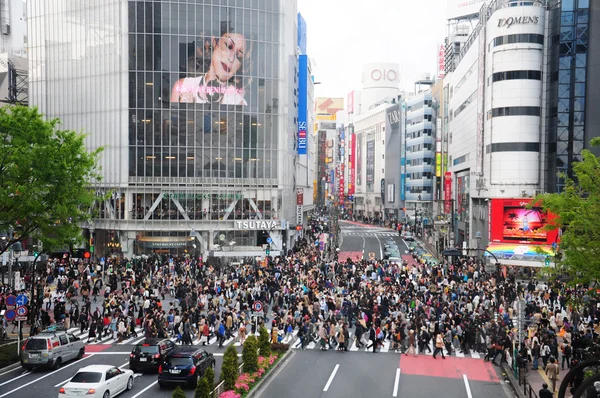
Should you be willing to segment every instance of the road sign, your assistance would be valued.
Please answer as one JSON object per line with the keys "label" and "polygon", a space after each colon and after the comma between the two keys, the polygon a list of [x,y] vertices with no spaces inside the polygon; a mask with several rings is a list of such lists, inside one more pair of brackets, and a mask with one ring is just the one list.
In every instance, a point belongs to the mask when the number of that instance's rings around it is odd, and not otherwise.
{"label": "road sign", "polygon": [[273,241],[271,237],[268,237],[266,241],[267,241],[268,244],[271,244]]}
{"label": "road sign", "polygon": [[10,307],[12,307],[16,306],[16,296],[12,295],[9,295],[6,299],[6,305]]}
{"label": "road sign", "polygon": [[18,321],[27,321],[27,316],[20,316],[22,317],[17,316],[16,319]]}
{"label": "road sign", "polygon": [[28,311],[27,307],[23,306],[20,306],[16,308],[16,313],[18,317],[23,317],[27,315]]}
{"label": "road sign", "polygon": [[263,307],[262,302],[258,301],[255,301],[252,306],[253,311],[256,312],[262,312]]}
{"label": "road sign", "polygon": [[4,315],[7,321],[11,321],[15,319],[16,315],[16,313],[14,310],[10,309],[11,310],[7,310]]}
{"label": "road sign", "polygon": [[28,299],[26,295],[22,294],[21,294],[17,296],[16,300],[16,304],[19,306],[24,306],[28,303]]}

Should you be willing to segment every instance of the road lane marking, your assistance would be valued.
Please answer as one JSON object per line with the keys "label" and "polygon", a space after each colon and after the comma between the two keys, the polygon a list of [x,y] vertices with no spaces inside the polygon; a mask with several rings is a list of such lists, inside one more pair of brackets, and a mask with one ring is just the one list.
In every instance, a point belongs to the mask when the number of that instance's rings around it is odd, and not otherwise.
{"label": "road lane marking", "polygon": [[473,398],[470,387],[469,382],[467,376],[468,375],[463,374],[463,378],[468,398]]}
{"label": "road lane marking", "polygon": [[0,383],[0,386],[2,386],[19,379],[26,376],[31,373],[31,371],[27,371],[22,374],[7,381],[2,383]]}
{"label": "road lane marking", "polygon": [[15,367],[9,370],[2,373],[0,373],[0,376],[7,374],[14,371],[18,369],[23,369],[19,366],[21,365],[17,363],[16,365],[15,363]]}
{"label": "road lane marking", "polygon": [[132,398],[136,398],[140,396],[148,390],[154,386],[158,383],[158,380],[149,385],[137,394],[132,397]]}
{"label": "road lane marking", "polygon": [[380,253],[380,259],[383,259],[383,250],[382,246],[381,241],[377,235],[377,233],[375,236],[378,241],[379,245]]}
{"label": "road lane marking", "polygon": [[45,378],[49,377],[58,372],[69,367],[89,358],[93,357],[96,354],[91,354],[90,356],[76,361],[62,367],[52,372],[46,374],[34,380],[15,388],[12,390],[0,395],[0,398],[2,398],[13,393],[41,380]]}
{"label": "road lane marking", "polygon": [[396,369],[396,373],[393,391],[393,397],[397,397],[398,395],[399,381],[401,373],[401,369],[399,368]]}
{"label": "road lane marking", "polygon": [[[327,392],[338,370],[340,366],[341,365],[337,364],[336,365],[331,375],[330,376],[328,381],[323,390],[325,392]],[[470,398],[472,398],[471,396]]]}

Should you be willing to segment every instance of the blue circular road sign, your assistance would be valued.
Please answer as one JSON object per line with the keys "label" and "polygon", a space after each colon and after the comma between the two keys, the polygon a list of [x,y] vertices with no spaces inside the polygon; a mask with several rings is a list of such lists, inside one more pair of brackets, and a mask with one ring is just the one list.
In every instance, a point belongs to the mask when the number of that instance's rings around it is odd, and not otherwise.
{"label": "blue circular road sign", "polygon": [[26,295],[22,294],[21,294],[17,296],[16,300],[16,304],[19,306],[23,306],[27,304],[28,303],[28,299]]}
{"label": "blue circular road sign", "polygon": [[13,321],[16,316],[16,312],[13,310],[7,310],[5,313],[5,318],[9,321]]}
{"label": "blue circular road sign", "polygon": [[267,241],[267,243],[271,244],[273,241],[271,237],[268,237],[266,241]]}
{"label": "blue circular road sign", "polygon": [[9,295],[6,299],[6,305],[11,306],[15,306],[16,304],[16,296],[12,295]]}

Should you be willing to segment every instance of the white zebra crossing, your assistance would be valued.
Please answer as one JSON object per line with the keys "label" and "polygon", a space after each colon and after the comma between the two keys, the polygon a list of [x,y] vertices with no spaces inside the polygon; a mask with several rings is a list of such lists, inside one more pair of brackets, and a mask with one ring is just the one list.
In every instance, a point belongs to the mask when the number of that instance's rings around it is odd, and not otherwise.
{"label": "white zebra crossing", "polygon": [[[111,335],[100,338],[94,342],[84,343],[87,345],[137,345],[145,339],[142,327],[136,327],[137,337],[130,337],[120,342]],[[282,343],[289,344],[291,349],[300,350],[300,340],[298,336],[298,330],[294,330],[291,334],[286,334]],[[348,352],[372,352],[372,347],[367,349],[366,346],[359,348],[351,330],[348,341],[349,343]],[[234,332],[230,338],[226,339],[223,343],[223,347],[233,344],[236,348],[242,346],[240,341],[238,332]],[[467,355],[455,349],[452,355],[458,358],[462,358],[469,357],[475,359],[481,359],[481,355],[473,350]],[[69,328],[67,332],[81,339],[87,338],[89,334],[88,330],[82,333],[78,327]],[[379,348],[379,352],[384,353],[394,353],[391,340],[384,340],[383,345]],[[435,348],[433,340],[429,342],[429,349],[424,352],[419,352],[417,347],[417,353],[423,355],[432,356]],[[304,348],[307,350],[314,350],[321,347],[318,339],[308,343]],[[219,344],[216,334],[211,336],[206,346],[210,346]],[[202,346],[200,335],[195,335],[192,344]],[[177,337],[169,337],[170,340],[177,344]],[[267,329],[270,337],[271,335],[271,330]]]}

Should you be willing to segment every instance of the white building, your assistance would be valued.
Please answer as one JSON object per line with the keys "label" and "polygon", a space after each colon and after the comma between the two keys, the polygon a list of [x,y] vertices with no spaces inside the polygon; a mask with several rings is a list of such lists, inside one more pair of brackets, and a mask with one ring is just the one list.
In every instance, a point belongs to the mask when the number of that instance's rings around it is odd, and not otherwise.
{"label": "white building", "polygon": [[540,2],[500,0],[491,4],[485,15],[462,47],[454,71],[445,77],[444,82],[448,87],[449,170],[452,174],[452,196],[457,217],[456,222],[457,244],[464,242],[470,247],[487,245],[491,220],[488,219],[489,201],[504,198],[530,198],[542,189],[544,182],[544,143],[545,88],[542,78],[545,74],[545,57],[544,40],[546,28],[546,11]]}

